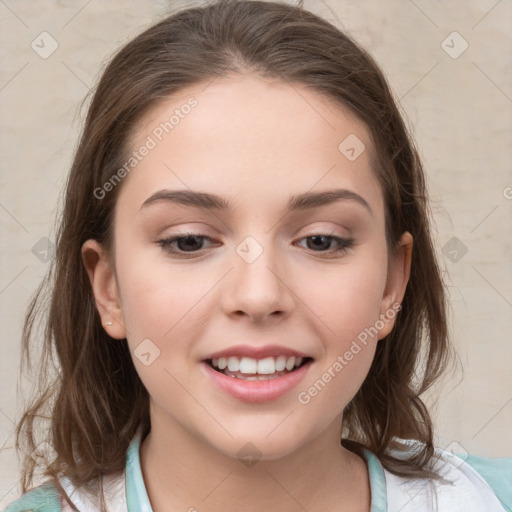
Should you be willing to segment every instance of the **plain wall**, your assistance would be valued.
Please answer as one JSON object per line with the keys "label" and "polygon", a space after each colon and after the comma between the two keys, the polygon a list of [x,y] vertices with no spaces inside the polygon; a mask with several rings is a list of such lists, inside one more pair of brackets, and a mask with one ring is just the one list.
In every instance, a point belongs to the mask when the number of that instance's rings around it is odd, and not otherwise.
{"label": "plain wall", "polygon": [[[334,22],[369,50],[387,75],[423,157],[431,197],[437,249],[452,303],[451,328],[465,371],[444,383],[435,416],[438,446],[489,456],[512,456],[512,251],[512,30],[512,1],[485,0],[434,2],[415,0],[372,1],[306,0],[304,6]],[[29,299],[47,270],[44,249],[55,238],[53,225],[62,187],[69,168],[82,120],[78,115],[78,106],[98,77],[108,57],[124,43],[171,10],[199,2],[121,1],[6,0],[0,3],[1,70],[0,79],[0,146],[2,162],[0,184],[1,259],[0,280],[1,355],[0,363],[0,504],[5,505],[19,495],[17,461],[14,449],[14,426],[21,411],[21,390],[31,384],[18,378],[22,321]],[[47,57],[53,41],[41,32],[48,32],[59,47]]]}

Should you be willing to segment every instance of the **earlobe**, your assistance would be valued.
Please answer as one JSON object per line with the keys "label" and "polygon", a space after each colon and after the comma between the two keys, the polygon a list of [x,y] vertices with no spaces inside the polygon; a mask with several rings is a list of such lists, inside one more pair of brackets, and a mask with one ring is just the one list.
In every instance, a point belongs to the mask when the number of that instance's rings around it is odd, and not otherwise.
{"label": "earlobe", "polygon": [[379,329],[378,340],[382,339],[390,333],[393,327],[404,296],[410,275],[412,257],[413,243],[412,235],[408,232],[404,232],[398,243],[393,256],[389,261],[386,285],[381,305],[380,318],[384,324],[383,328]]}
{"label": "earlobe", "polygon": [[90,281],[94,296],[96,305],[104,327],[107,333],[112,337],[118,339],[122,339],[126,337],[126,332],[115,274],[114,270],[108,259],[106,252],[100,243],[93,239],[89,239],[83,245],[81,251],[82,259]]}

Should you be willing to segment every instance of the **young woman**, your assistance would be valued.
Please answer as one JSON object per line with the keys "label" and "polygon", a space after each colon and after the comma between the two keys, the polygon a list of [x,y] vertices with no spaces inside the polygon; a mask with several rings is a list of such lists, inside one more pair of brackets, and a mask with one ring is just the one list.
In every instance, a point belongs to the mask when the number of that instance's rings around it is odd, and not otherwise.
{"label": "young woman", "polygon": [[[445,293],[432,243],[423,168],[381,71],[369,55],[336,27],[303,9],[279,3],[229,0],[178,12],[145,31],[116,53],[97,86],[69,177],[54,265],[30,308],[24,331],[24,350],[28,354],[35,318],[46,293],[51,295],[41,375],[46,375],[53,352],[60,363],[56,379],[45,384],[18,424],[18,442],[28,439],[22,495],[6,511],[254,511],[511,511],[512,459],[462,458],[434,447],[433,424],[420,395],[440,377],[449,357]],[[43,468],[48,481],[30,491],[36,458],[31,456],[42,441],[51,449]],[[42,438],[35,428],[45,412],[51,419]]]}

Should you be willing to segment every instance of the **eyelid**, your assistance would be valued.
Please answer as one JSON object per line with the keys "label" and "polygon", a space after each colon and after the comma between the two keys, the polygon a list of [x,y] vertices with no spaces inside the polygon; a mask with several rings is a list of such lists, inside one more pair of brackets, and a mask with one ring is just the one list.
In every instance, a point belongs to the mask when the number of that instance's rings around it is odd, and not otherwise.
{"label": "eyelid", "polygon": [[[325,237],[336,243],[336,248],[325,251],[315,251],[312,249],[304,248],[310,253],[325,258],[335,258],[339,255],[341,256],[345,254],[351,249],[359,244],[354,238],[341,235],[339,236],[327,232],[317,231],[310,234],[300,236],[295,240],[300,241],[310,238],[317,237]],[[179,240],[190,237],[194,237],[209,240],[215,242],[215,239],[203,233],[188,231],[184,233],[176,233],[172,234],[167,237],[157,240],[157,244],[165,251],[177,258],[193,259],[197,259],[204,255],[206,249],[200,249],[196,251],[181,251],[172,247],[172,244]]]}

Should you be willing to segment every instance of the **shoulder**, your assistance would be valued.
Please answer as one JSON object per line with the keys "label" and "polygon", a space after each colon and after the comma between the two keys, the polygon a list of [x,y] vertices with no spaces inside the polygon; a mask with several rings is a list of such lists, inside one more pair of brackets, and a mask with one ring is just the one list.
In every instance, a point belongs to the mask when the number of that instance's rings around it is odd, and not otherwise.
{"label": "shoulder", "polygon": [[[439,476],[439,480],[408,478],[399,477],[386,471],[385,475],[389,510],[401,510],[401,512],[409,512],[423,510],[432,510],[440,512],[467,512],[478,511],[495,512],[512,511],[512,458],[496,458],[480,457],[461,453],[457,454],[444,450],[436,449],[436,459],[433,463],[433,467]],[[416,445],[412,443],[409,450],[414,451]]]}
{"label": "shoulder", "polygon": [[62,510],[59,492],[53,483],[48,482],[38,486],[26,493],[16,500],[7,506],[4,512],[59,512]]}
{"label": "shoulder", "polygon": [[[90,512],[102,510],[100,498],[97,494],[93,495],[82,487],[78,488],[66,476],[60,476],[57,484],[51,481],[46,482],[26,493],[10,504],[2,512],[69,512],[73,510],[67,500],[69,499],[77,510]],[[114,512],[126,512],[127,508],[125,488],[125,472],[106,475],[102,476],[102,483],[107,510]]]}
{"label": "shoulder", "polygon": [[479,473],[485,481],[504,505],[507,511],[512,511],[512,457],[504,458],[498,458],[482,457],[473,455],[469,455],[464,458],[465,463],[472,467],[475,471]]}

